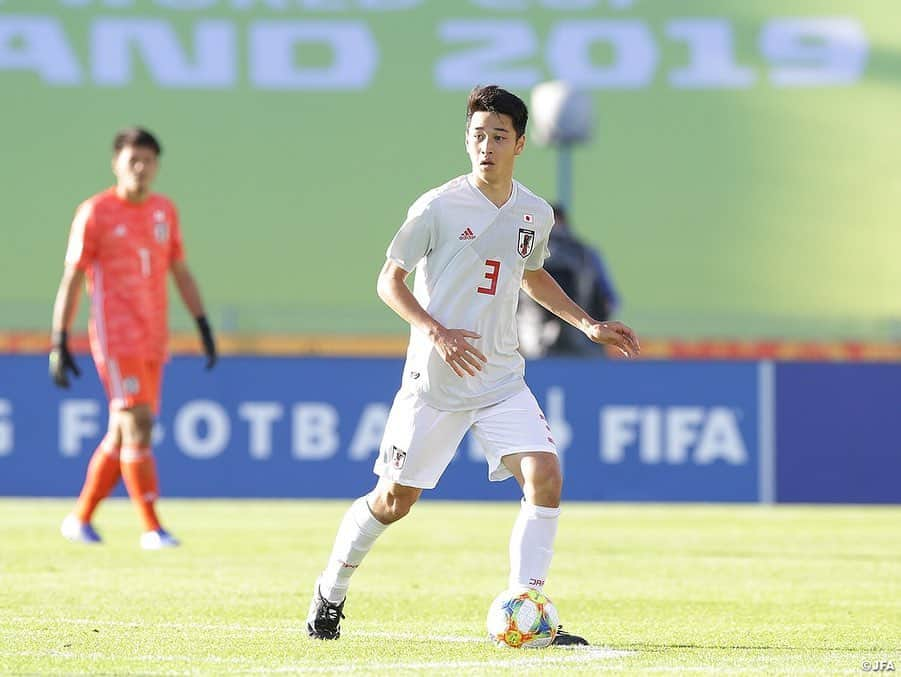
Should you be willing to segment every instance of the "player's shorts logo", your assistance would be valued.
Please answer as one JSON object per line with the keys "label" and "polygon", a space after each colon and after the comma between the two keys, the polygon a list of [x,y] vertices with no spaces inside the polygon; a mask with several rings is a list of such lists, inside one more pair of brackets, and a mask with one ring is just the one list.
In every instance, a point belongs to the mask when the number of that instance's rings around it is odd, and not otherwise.
{"label": "player's shorts logo", "polygon": [[169,234],[169,227],[168,223],[164,222],[159,222],[154,225],[154,232],[155,238],[158,243],[162,243],[168,240]]}
{"label": "player's shorts logo", "polygon": [[519,228],[518,243],[517,249],[519,254],[522,258],[527,258],[533,251],[535,235],[535,231],[523,228]]}
{"label": "player's shorts logo", "polygon": [[126,377],[122,382],[123,391],[127,395],[133,395],[137,394],[140,390],[140,380],[136,377]]}
{"label": "player's shorts logo", "polygon": [[392,446],[391,463],[392,467],[398,470],[402,468],[405,462],[406,456],[406,452],[403,451],[396,446]]}

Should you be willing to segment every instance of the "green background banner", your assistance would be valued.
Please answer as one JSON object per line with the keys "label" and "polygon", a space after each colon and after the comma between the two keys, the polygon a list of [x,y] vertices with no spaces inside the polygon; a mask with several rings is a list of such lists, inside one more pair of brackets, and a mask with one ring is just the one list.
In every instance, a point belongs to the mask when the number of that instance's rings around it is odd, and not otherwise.
{"label": "green background banner", "polygon": [[[71,218],[77,202],[111,184],[108,148],[115,129],[138,122],[157,132],[165,149],[158,188],[179,203],[189,257],[218,327],[240,331],[403,332],[405,325],[376,299],[375,280],[387,245],[413,199],[426,190],[469,169],[463,146],[464,96],[472,84],[497,82],[527,98],[534,84],[562,78],[591,93],[596,113],[594,139],[575,151],[572,217],[576,230],[601,247],[623,299],[621,317],[649,336],[891,337],[901,333],[901,122],[901,17],[896,0],[836,1],[489,0],[445,2],[422,0],[8,0],[0,3],[0,182],[3,198],[3,264],[0,268],[0,329],[47,328]],[[550,200],[556,196],[556,151],[531,143],[518,163],[518,179]],[[188,326],[181,309],[174,324]]]}

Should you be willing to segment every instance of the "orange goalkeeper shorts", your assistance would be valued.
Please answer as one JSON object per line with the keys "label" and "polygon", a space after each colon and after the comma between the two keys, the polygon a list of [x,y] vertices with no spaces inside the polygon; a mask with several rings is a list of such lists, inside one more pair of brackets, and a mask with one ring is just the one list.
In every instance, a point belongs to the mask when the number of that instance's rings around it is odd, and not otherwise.
{"label": "orange goalkeeper shorts", "polygon": [[159,414],[161,378],[163,365],[160,361],[143,359],[138,357],[113,358],[103,362],[97,362],[98,372],[108,397],[110,410],[128,409],[140,405],[149,405],[154,414]]}

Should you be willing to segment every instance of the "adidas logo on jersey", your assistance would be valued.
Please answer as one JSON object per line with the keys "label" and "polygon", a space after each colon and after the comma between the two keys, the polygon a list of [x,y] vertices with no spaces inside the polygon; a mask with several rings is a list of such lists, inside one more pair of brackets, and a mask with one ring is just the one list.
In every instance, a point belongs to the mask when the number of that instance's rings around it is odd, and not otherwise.
{"label": "adidas logo on jersey", "polygon": [[470,240],[475,239],[475,235],[471,229],[471,228],[467,227],[459,237],[459,240]]}

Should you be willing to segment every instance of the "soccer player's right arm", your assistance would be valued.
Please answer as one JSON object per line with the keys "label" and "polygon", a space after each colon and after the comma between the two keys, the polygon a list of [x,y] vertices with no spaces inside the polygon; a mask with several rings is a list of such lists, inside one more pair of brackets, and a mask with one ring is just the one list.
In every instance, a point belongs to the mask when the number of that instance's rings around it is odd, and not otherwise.
{"label": "soccer player's right arm", "polygon": [[410,209],[406,220],[388,248],[386,261],[379,275],[377,289],[380,298],[402,318],[429,338],[440,355],[457,376],[474,375],[487,360],[483,354],[468,342],[466,338],[481,338],[477,333],[463,329],[446,328],[423,308],[405,283],[410,272],[435,244],[434,219],[429,203],[424,199],[419,199]]}
{"label": "soccer player's right arm", "polygon": [[430,337],[443,328],[421,305],[410,290],[406,283],[406,279],[410,273],[394,260],[390,259],[385,262],[379,275],[377,285],[377,292],[381,300],[407,322]]}
{"label": "soccer player's right arm", "polygon": [[69,371],[76,376],[80,376],[80,371],[68,347],[68,329],[74,318],[84,277],[84,271],[73,265],[66,265],[57,294],[53,312],[52,327],[52,345],[49,357],[49,374],[52,381],[58,386],[64,388],[69,388]]}
{"label": "soccer player's right arm", "polygon": [[79,206],[71,227],[65,259],[65,266],[55,300],[52,319],[52,346],[50,354],[50,376],[58,386],[67,388],[69,384],[67,371],[79,376],[80,372],[68,348],[68,331],[74,320],[87,267],[95,261],[97,248],[97,231],[93,201],[89,200]]}
{"label": "soccer player's right arm", "polygon": [[442,327],[419,303],[406,285],[406,280],[410,273],[422,258],[426,256],[433,244],[434,218],[430,204],[426,197],[422,197],[413,204],[408,211],[406,219],[390,244],[386,253],[387,259],[378,277],[377,292],[380,298],[393,310],[408,323],[430,337]]}
{"label": "soccer player's right arm", "polygon": [[472,375],[481,370],[487,358],[465,339],[480,338],[479,334],[468,330],[445,327],[431,316],[421,305],[407,286],[405,280],[410,273],[393,260],[389,259],[384,265],[379,276],[377,288],[380,298],[400,316],[411,325],[428,336],[440,355],[457,376],[462,377],[466,374]]}
{"label": "soccer player's right arm", "polygon": [[94,255],[93,237],[94,233],[92,211],[88,203],[79,208],[72,226],[66,256],[66,263],[54,304],[52,323],[52,346],[49,357],[49,376],[58,387],[69,388],[69,371],[79,377],[80,372],[68,347],[68,330],[74,320],[84,279],[84,270]]}
{"label": "soccer player's right arm", "polygon": [[80,293],[83,285],[85,269],[95,257],[95,228],[92,205],[86,201],[77,211],[71,227],[65,259],[65,266],[55,301],[52,322],[54,338],[60,332],[67,332],[76,315]]}
{"label": "soccer player's right arm", "polygon": [[56,296],[52,319],[52,327],[54,338],[60,333],[68,330],[72,323],[76,314],[81,291],[84,281],[84,271],[73,265],[66,265],[64,269],[63,274]]}

